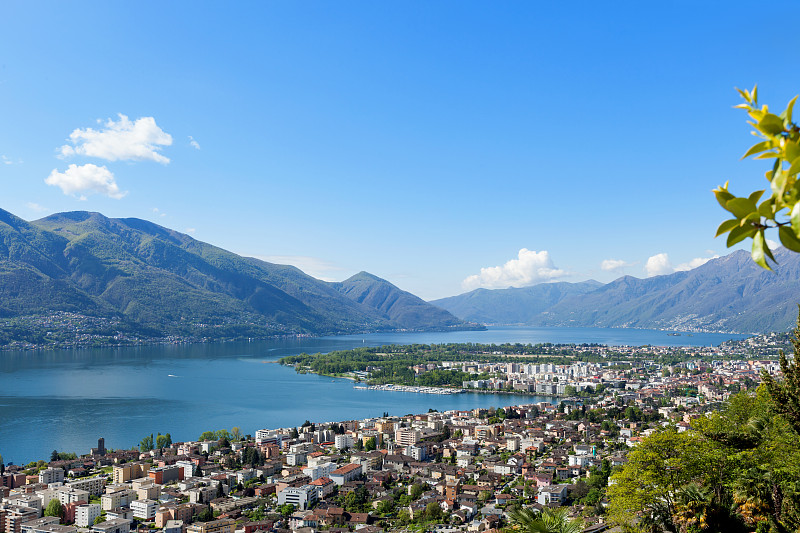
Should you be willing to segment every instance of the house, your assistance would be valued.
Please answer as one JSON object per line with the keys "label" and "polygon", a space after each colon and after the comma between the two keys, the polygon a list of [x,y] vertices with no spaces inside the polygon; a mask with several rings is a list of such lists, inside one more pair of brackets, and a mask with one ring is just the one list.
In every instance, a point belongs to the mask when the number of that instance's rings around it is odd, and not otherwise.
{"label": "house", "polygon": [[539,504],[544,506],[553,504],[560,505],[567,499],[567,485],[552,485],[544,488],[538,493],[537,501]]}

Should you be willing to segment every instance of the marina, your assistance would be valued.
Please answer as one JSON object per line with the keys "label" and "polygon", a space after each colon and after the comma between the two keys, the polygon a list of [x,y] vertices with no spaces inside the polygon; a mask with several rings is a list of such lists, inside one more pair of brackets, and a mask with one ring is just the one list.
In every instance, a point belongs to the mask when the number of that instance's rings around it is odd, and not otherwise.
{"label": "marina", "polygon": [[353,389],[364,390],[389,391],[400,392],[409,392],[425,394],[447,395],[460,394],[466,392],[462,389],[458,389],[434,387],[409,386],[403,385],[383,384],[385,385],[361,386],[354,386]]}

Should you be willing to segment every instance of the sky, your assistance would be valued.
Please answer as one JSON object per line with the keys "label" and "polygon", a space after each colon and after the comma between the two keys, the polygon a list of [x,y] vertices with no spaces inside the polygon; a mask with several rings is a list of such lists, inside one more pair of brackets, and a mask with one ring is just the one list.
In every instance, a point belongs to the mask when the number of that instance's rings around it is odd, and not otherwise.
{"label": "sky", "polygon": [[364,269],[428,300],[480,288],[500,288],[552,281],[611,280],[625,274],[642,277],[691,268],[731,251],[713,233],[726,217],[710,190],[730,180],[732,192],[744,195],[764,186],[764,162],[739,160],[753,141],[735,89],[759,85],[759,99],[779,112],[800,89],[800,63],[787,21],[798,20],[800,3],[777,1],[757,10],[751,2],[477,2],[465,1],[51,2],[5,0],[0,5],[0,207],[30,221],[61,211],[96,211],[110,217],[141,217],[243,255],[296,266],[315,277],[340,281]]}

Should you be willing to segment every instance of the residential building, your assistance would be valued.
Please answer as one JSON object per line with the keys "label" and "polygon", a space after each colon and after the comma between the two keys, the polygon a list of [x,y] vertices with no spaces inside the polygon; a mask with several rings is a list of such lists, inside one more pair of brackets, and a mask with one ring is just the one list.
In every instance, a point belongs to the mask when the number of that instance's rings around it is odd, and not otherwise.
{"label": "residential building", "polygon": [[318,491],[316,486],[310,485],[305,485],[298,487],[287,487],[277,493],[278,505],[290,504],[294,505],[297,510],[306,510],[313,506],[318,500]]}
{"label": "residential building", "polygon": [[132,520],[120,518],[116,518],[114,519],[108,519],[104,522],[92,526],[90,530],[94,533],[129,533]]}
{"label": "residential building", "polygon": [[63,482],[64,480],[64,470],[60,468],[48,468],[39,472],[39,483],[47,484]]}
{"label": "residential building", "polygon": [[331,472],[329,477],[335,484],[340,486],[345,484],[347,482],[359,478],[362,474],[362,468],[360,464],[348,464]]}
{"label": "residential building", "polygon": [[95,520],[101,513],[101,508],[100,504],[87,504],[76,506],[75,513],[75,525],[79,527],[89,527],[93,525]]}
{"label": "residential building", "polygon": [[130,505],[134,517],[144,520],[154,520],[159,503],[157,500],[145,499],[143,500],[133,500]]}
{"label": "residential building", "polygon": [[99,477],[94,477],[67,482],[65,486],[86,491],[90,494],[98,497],[103,494],[106,482],[106,478],[97,476]]}
{"label": "residential building", "polygon": [[187,527],[187,533],[234,533],[235,527],[235,521],[230,519],[221,519],[208,522],[201,522],[195,523]]}
{"label": "residential building", "polygon": [[139,478],[146,477],[150,467],[150,465],[145,463],[125,463],[127,464],[113,466],[112,471],[112,479],[114,484],[118,484]]}

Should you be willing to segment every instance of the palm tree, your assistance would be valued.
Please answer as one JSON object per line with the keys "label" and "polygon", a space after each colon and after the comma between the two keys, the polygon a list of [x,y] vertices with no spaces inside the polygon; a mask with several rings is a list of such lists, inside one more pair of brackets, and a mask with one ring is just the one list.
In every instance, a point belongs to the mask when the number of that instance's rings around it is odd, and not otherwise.
{"label": "palm tree", "polygon": [[581,533],[583,529],[583,524],[581,520],[569,520],[567,516],[567,509],[558,509],[544,508],[540,513],[530,508],[523,508],[509,512],[510,519],[522,529],[524,533]]}

